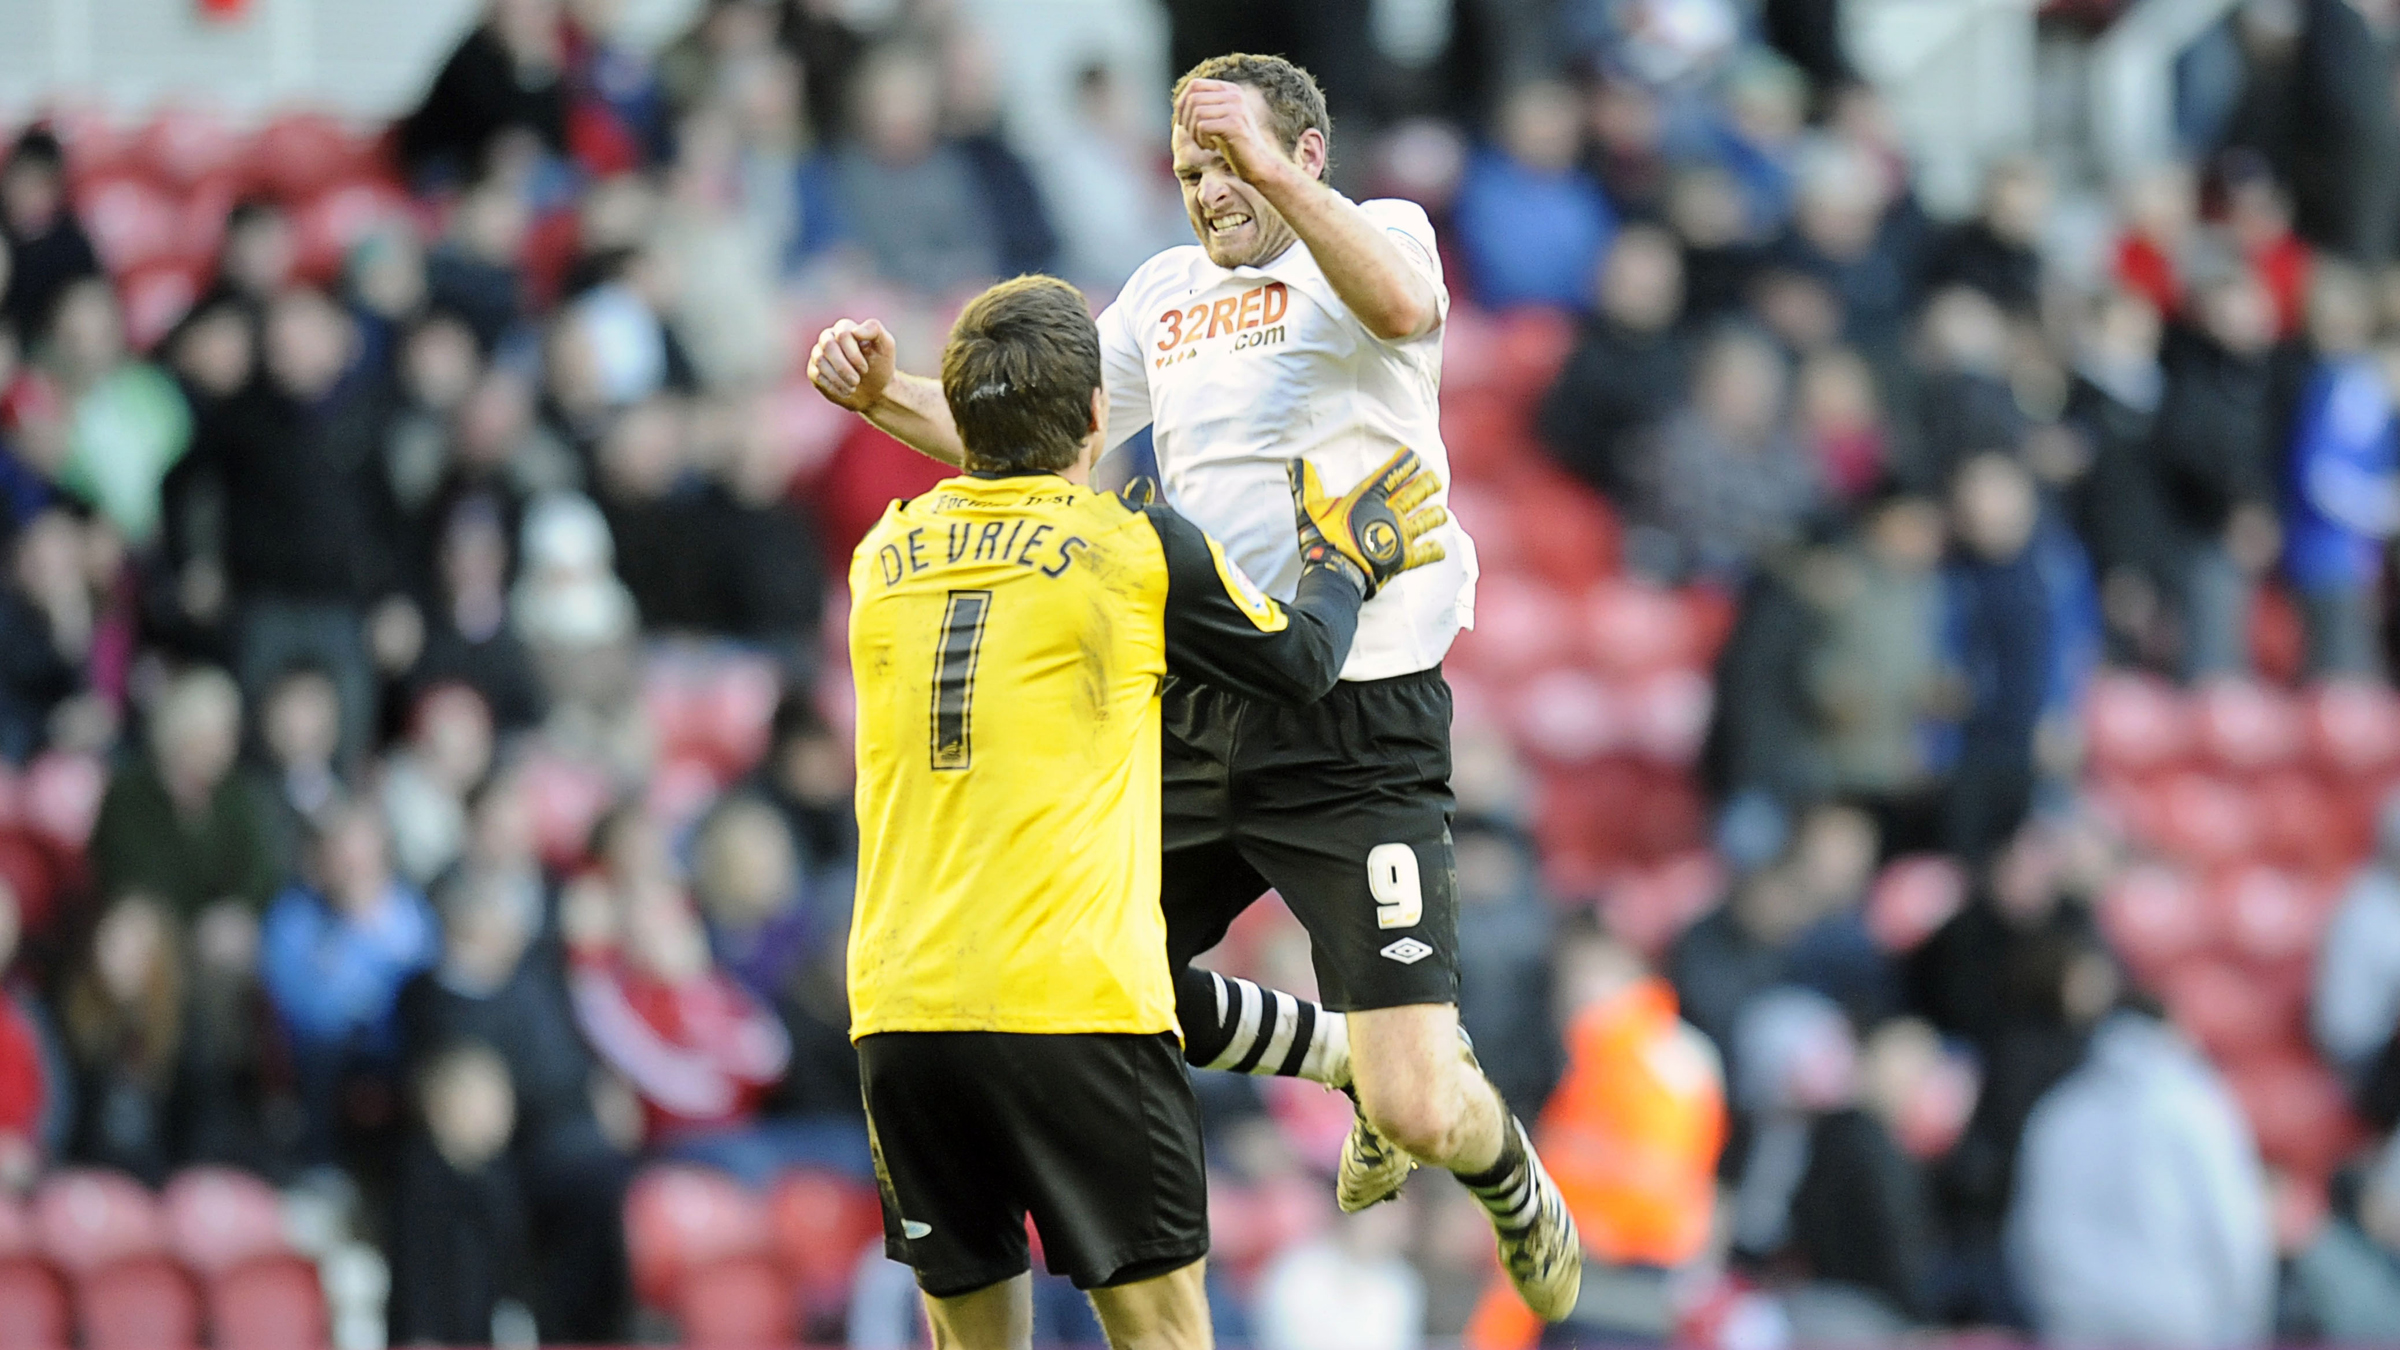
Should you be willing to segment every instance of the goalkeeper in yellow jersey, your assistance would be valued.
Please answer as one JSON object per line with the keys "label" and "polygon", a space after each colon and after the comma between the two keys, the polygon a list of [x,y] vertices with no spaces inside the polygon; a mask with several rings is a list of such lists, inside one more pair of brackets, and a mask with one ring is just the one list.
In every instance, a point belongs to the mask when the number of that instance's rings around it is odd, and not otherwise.
{"label": "goalkeeper in yellow jersey", "polygon": [[1170,671],[1275,703],[1312,703],[1332,688],[1348,656],[1363,600],[1408,568],[1439,558],[1437,484],[1404,449],[1343,498],[1328,498],[1305,463],[1288,470],[1305,564],[1292,602],[1264,596],[1204,533],[1164,506],[1136,507],[1086,486],[1090,464],[1107,439],[1099,334],[1078,291],[1032,276],[996,286],[966,307],[943,354],[941,390],[965,446],[965,473],[887,511],[852,560],[851,656],[858,697],[860,876],[848,957],[852,1017],[892,1256],[915,1267],[940,1347],[1017,1350],[1031,1338],[1027,1214],[1039,1229],[1048,1265],[1089,1292],[1112,1345],[1178,1350],[1211,1344],[1200,1266],[1208,1244],[1199,1118],[1180,1044],[1160,896],[1160,680]]}

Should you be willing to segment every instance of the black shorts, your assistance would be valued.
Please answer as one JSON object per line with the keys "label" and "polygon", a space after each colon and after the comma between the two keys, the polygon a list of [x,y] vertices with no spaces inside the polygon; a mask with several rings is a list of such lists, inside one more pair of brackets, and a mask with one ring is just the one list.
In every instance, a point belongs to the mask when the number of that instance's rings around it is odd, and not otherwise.
{"label": "black shorts", "polygon": [[1219,942],[1236,916],[1271,885],[1310,934],[1321,1001],[1338,1012],[1457,1001],[1456,882],[1451,832],[1450,691],[1438,668],[1383,680],[1341,683],[1317,704],[1293,709],[1186,680],[1169,679],[1163,692],[1163,897],[1171,962],[1177,970]]}
{"label": "black shorts", "polygon": [[1089,1290],[1165,1275],[1206,1255],[1208,1236],[1200,1113],[1175,1035],[881,1032],[856,1043],[881,1199],[888,1256],[913,1267],[922,1290],[937,1297],[961,1296],[1028,1271],[1027,1214],[1040,1232],[1048,1269]]}

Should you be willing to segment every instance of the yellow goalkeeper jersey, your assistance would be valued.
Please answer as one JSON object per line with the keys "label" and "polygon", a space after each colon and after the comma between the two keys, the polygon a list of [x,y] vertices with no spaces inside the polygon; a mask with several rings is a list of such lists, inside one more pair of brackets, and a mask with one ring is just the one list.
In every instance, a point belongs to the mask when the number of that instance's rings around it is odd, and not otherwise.
{"label": "yellow goalkeeper jersey", "polygon": [[1137,508],[1049,473],[951,478],[917,499],[895,503],[856,549],[851,569],[850,655],[857,694],[859,873],[847,961],[853,1033],[969,1030],[1027,1033],[1155,1033],[1176,1028],[1160,906],[1160,678],[1170,670],[1282,702],[1310,702],[1333,686],[1355,631],[1359,594],[1335,571],[1312,570],[1288,607],[1257,591],[1202,532],[1164,507]]}

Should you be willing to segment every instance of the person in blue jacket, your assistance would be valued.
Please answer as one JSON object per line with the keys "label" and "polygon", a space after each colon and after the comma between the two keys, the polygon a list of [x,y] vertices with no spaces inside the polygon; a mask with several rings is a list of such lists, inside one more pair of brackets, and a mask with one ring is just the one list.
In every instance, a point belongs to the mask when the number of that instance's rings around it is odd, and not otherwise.
{"label": "person in blue jacket", "polygon": [[355,800],[335,804],[319,817],[306,881],[286,888],[269,907],[261,925],[261,978],[290,1045],[299,1076],[305,1119],[301,1155],[308,1164],[333,1162],[345,1127],[343,1103],[360,1080],[390,1088],[396,1083],[398,1050],[395,1010],[399,991],[411,975],[435,963],[439,950],[437,921],[423,896],[394,877],[383,824],[369,801]]}
{"label": "person in blue jacket", "polygon": [[2400,387],[2400,343],[2326,356],[2319,361],[2300,397],[2286,470],[2284,574],[2300,600],[2307,636],[2307,673],[2312,677],[2379,677],[2384,667],[2377,639],[2376,589],[2384,543],[2400,530],[2400,447],[2396,447],[2394,389]]}

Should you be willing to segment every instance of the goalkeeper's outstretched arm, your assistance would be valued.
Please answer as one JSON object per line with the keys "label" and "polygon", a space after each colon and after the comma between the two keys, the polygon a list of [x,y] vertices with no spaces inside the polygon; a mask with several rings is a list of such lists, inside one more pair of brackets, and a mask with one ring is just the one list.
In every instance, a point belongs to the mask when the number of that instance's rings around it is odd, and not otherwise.
{"label": "goalkeeper's outstretched arm", "polygon": [[807,367],[810,380],[827,399],[861,415],[878,428],[929,457],[954,467],[964,466],[965,451],[939,382],[897,371],[895,340],[879,321],[843,319],[823,331],[812,350]]}

